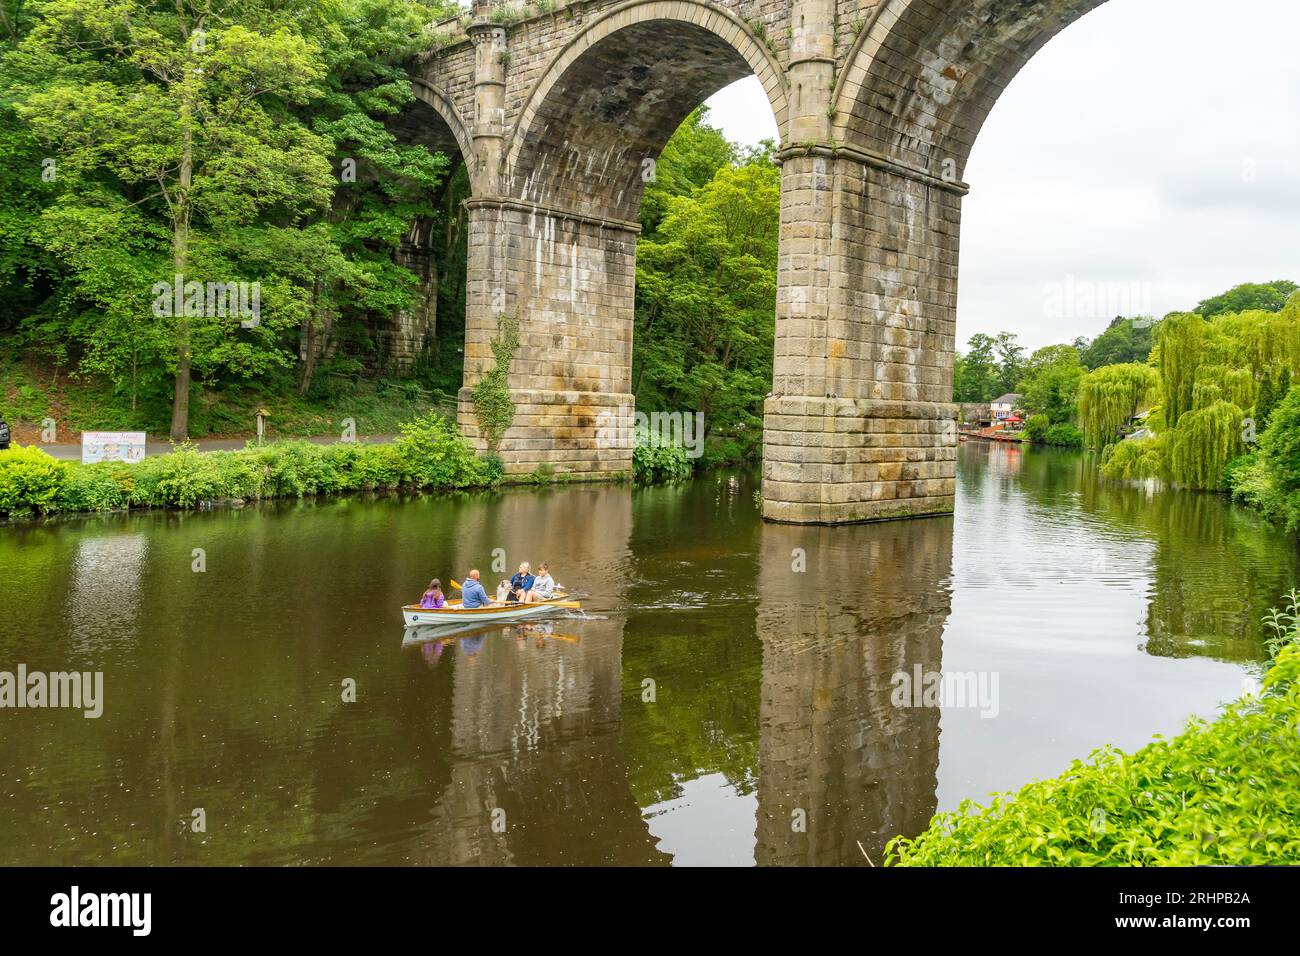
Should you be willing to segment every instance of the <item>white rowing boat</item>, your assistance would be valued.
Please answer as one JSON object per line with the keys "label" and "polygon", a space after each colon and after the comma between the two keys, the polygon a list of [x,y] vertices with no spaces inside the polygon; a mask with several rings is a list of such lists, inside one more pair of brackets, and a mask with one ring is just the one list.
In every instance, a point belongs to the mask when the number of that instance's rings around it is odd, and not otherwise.
{"label": "white rowing boat", "polygon": [[449,601],[441,608],[433,609],[423,608],[418,605],[407,605],[402,608],[405,623],[411,627],[440,627],[450,625],[485,624],[534,617],[560,609],[581,609],[580,603],[566,598],[562,595],[550,600],[527,603],[494,603],[483,607],[467,609],[463,608],[460,601]]}

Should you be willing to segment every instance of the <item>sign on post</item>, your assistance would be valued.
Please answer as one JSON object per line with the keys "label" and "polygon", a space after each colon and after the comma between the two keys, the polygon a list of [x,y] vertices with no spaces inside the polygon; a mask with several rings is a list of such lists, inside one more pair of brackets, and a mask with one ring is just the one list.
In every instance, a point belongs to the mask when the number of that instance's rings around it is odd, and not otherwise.
{"label": "sign on post", "polygon": [[146,432],[82,432],[82,464],[88,464],[107,461],[118,461],[132,463],[141,461],[146,456]]}

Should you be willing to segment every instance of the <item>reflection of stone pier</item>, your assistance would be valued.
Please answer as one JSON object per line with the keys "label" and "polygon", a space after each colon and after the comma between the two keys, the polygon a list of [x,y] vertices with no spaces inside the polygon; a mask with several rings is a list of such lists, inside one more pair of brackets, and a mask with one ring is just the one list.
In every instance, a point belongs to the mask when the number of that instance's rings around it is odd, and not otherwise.
{"label": "reflection of stone pier", "polygon": [[[452,666],[449,739],[451,772],[418,841],[417,862],[433,865],[651,864],[668,861],[657,850],[628,785],[621,730],[623,622],[616,620],[567,620],[560,618],[521,629],[507,626],[449,646],[439,667]],[[561,496],[540,509],[533,495],[506,496],[483,527],[470,529],[466,553],[485,553],[502,546],[514,562],[532,541],[563,545],[568,573],[589,592],[615,598],[623,590],[627,577],[598,557],[609,554],[610,536],[626,538],[631,526],[630,497],[626,489],[596,487]],[[484,583],[496,585],[484,568]]]}
{"label": "reflection of stone pier", "polygon": [[[920,664],[926,670],[941,669],[942,633],[950,611],[952,520],[940,518],[918,522],[873,524],[837,528],[764,525],[762,539],[758,633],[764,645],[756,859],[762,865],[866,864],[858,841],[878,866],[887,840],[897,833],[913,834],[925,827],[934,811],[939,749],[939,709],[898,709],[891,704],[892,675]],[[796,549],[804,549],[807,571],[795,572]],[[800,810],[807,821],[804,833],[795,828]]]}

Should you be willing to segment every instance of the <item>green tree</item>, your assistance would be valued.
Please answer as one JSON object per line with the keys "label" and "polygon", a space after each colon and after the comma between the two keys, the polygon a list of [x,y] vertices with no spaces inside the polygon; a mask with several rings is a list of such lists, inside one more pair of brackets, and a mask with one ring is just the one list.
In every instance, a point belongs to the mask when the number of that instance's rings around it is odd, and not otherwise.
{"label": "green tree", "polygon": [[1035,351],[1026,364],[1022,379],[1016,389],[1024,395],[1023,403],[1026,409],[1046,416],[1050,425],[1069,421],[1074,415],[1079,384],[1085,373],[1078,351],[1072,345],[1051,345]]}
{"label": "green tree", "polygon": [[968,341],[968,351],[959,357],[959,363],[954,369],[954,402],[981,403],[990,401],[999,394],[998,369],[996,355],[997,342],[994,338],[983,333],[975,333]]}
{"label": "green tree", "polygon": [[1300,490],[1300,387],[1291,387],[1274,411],[1270,425],[1260,438],[1261,455],[1273,481],[1274,486],[1282,495],[1291,496]]}
{"label": "green tree", "polygon": [[674,198],[688,196],[707,185],[722,168],[738,163],[738,150],[720,131],[707,123],[708,107],[702,106],[692,112],[669,139],[653,167],[654,173],[647,181],[640,208],[639,218],[645,234],[650,235],[658,229]]}
{"label": "green tree", "polygon": [[1204,345],[1208,332],[1208,325],[1201,316],[1189,313],[1168,315],[1161,323],[1157,333],[1157,352],[1162,394],[1162,407],[1166,424],[1171,428],[1176,426],[1181,416],[1193,408],[1196,369],[1202,362]]}
{"label": "green tree", "polygon": [[1003,331],[996,336],[994,346],[997,357],[997,389],[1001,394],[1014,391],[1024,372],[1024,348],[1018,343],[1016,334]]}
{"label": "green tree", "polygon": [[720,167],[712,180],[689,195],[673,197],[655,234],[643,237],[638,245],[634,385],[639,409],[703,412],[707,435],[733,441],[755,453],[762,433],[762,400],[771,387],[779,213],[779,172],[770,162]]}
{"label": "green tree", "polygon": [[1081,349],[1081,361],[1089,371],[1105,365],[1117,364],[1140,363],[1147,361],[1152,348],[1154,321],[1147,317],[1132,318],[1116,317],[1104,332]]}
{"label": "green tree", "polygon": [[1220,295],[1209,298],[1199,303],[1193,311],[1204,318],[1208,319],[1218,315],[1256,310],[1275,312],[1281,311],[1288,297],[1300,288],[1295,283],[1288,280],[1277,280],[1264,283],[1243,283]]}
{"label": "green tree", "polygon": [[[166,304],[174,387],[171,435],[178,442],[187,436],[191,378],[196,356],[200,362],[238,362],[252,375],[285,358],[276,350],[272,327],[239,338],[240,317],[217,321],[194,302],[189,281],[235,281],[241,277],[219,270],[229,262],[210,240],[212,233],[250,224],[260,212],[276,206],[289,221],[328,203],[332,185],[326,145],[301,124],[289,122],[285,106],[308,99],[325,72],[318,45],[299,33],[295,5],[249,0],[235,4],[130,0],[50,0],[41,22],[18,47],[32,77],[41,71],[48,77],[21,97],[18,112],[41,142],[58,151],[62,186],[59,201],[46,212],[46,225],[93,247],[120,231],[138,205],[150,204],[167,232],[168,274],[155,273],[145,289],[160,281],[185,291],[185,301]],[[120,182],[127,195],[107,189]]]}
{"label": "green tree", "polygon": [[[37,290],[18,322],[29,341],[59,343],[46,352],[135,395],[170,392],[172,436],[188,433],[191,383],[254,382],[270,388],[303,355],[298,387],[305,391],[338,318],[390,313],[411,306],[418,280],[394,262],[394,253],[413,220],[439,216],[432,203],[447,162],[421,146],[399,144],[385,122],[415,98],[401,63],[424,44],[426,24],[452,9],[451,4],[384,0],[47,0],[17,30],[0,66],[5,106],[0,106],[0,149],[33,157],[48,153],[58,175],[40,186],[35,214],[3,218],[23,240],[14,247],[30,266],[0,271],[0,281]],[[261,291],[258,321],[215,311],[205,300],[204,285],[257,281]],[[182,296],[160,296],[155,284],[182,289]]]}

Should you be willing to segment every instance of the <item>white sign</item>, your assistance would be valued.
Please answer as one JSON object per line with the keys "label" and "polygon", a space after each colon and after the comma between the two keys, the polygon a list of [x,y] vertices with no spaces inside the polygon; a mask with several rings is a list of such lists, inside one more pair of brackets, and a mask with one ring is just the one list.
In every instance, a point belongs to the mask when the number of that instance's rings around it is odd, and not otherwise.
{"label": "white sign", "polygon": [[133,463],[141,461],[146,456],[146,432],[82,432],[82,464],[88,464],[107,461],[117,461]]}

